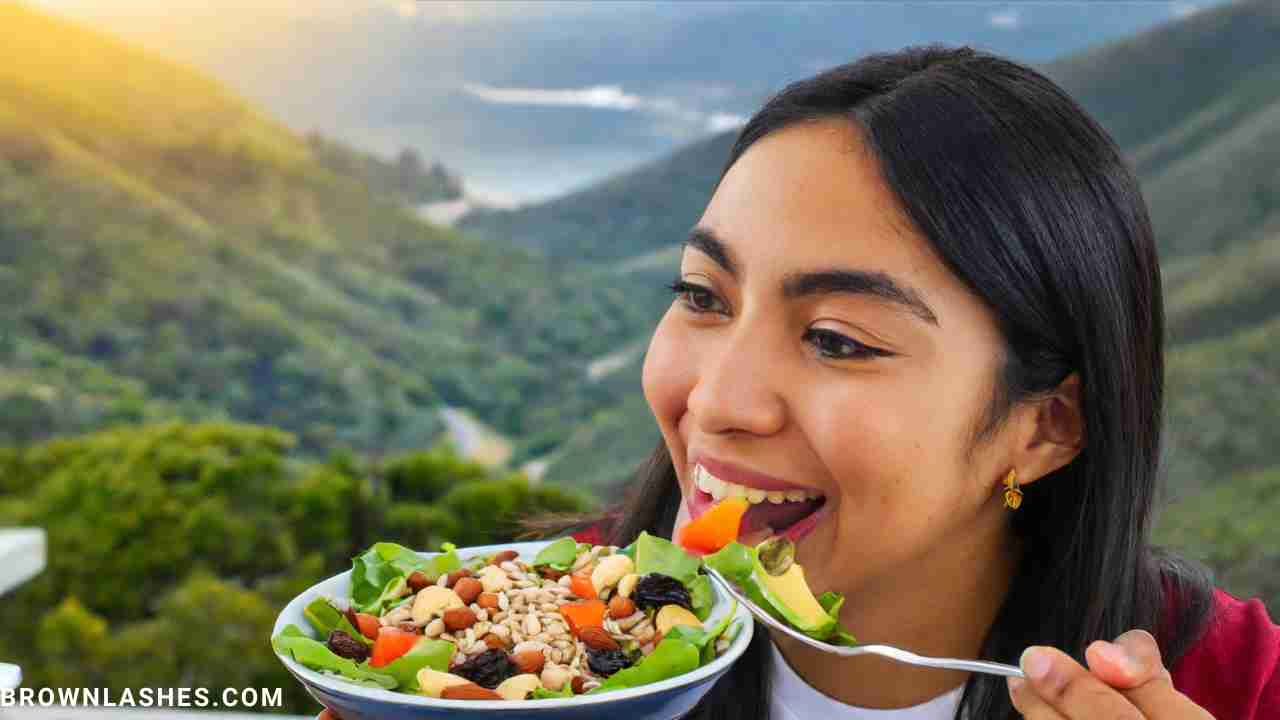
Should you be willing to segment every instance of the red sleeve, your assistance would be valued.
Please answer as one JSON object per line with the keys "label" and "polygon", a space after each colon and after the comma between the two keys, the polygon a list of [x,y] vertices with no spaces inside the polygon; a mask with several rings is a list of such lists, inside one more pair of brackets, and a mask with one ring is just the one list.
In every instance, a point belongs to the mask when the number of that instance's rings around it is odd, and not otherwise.
{"label": "red sleeve", "polygon": [[591,525],[571,535],[577,542],[595,545],[604,543],[604,536],[602,531],[598,524]]}
{"label": "red sleeve", "polygon": [[1213,614],[1205,634],[1179,661],[1171,672],[1175,687],[1220,720],[1280,720],[1280,628],[1273,624],[1260,600],[1242,601],[1219,589],[1215,591]]}

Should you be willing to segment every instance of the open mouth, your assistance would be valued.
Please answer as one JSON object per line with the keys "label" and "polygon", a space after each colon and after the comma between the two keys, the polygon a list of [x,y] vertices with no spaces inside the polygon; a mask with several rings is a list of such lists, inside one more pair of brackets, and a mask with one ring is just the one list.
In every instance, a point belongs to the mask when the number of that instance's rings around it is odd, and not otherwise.
{"label": "open mouth", "polygon": [[691,519],[695,519],[721,499],[734,496],[744,497],[751,504],[743,517],[738,536],[739,541],[748,542],[771,535],[785,535],[794,542],[807,535],[826,514],[826,497],[815,490],[793,486],[786,489],[765,489],[728,482],[717,477],[698,463],[693,470],[694,491],[687,503]]}

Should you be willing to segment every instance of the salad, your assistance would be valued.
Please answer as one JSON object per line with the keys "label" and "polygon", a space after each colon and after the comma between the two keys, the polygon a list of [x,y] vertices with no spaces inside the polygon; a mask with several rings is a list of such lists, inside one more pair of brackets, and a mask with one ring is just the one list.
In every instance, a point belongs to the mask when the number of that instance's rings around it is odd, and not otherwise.
{"label": "salad", "polygon": [[720,501],[683,527],[678,535],[678,543],[697,554],[705,555],[703,561],[739,588],[753,603],[799,631],[816,639],[839,645],[855,645],[857,640],[839,624],[838,615],[844,599],[839,593],[826,592],[816,598],[807,584],[802,566],[794,561],[794,546],[787,540],[772,536],[751,547],[737,542],[742,518],[748,508],[748,500],[740,497],[731,497]]}
{"label": "salad", "polygon": [[725,652],[740,627],[732,621],[737,604],[717,622],[704,626],[715,598],[699,557],[664,539],[644,533],[628,547],[589,545],[565,537],[546,546],[530,561],[522,560],[514,549],[463,560],[449,543],[442,552],[427,558],[395,543],[378,542],[353,560],[350,597],[317,597],[304,608],[310,631],[290,624],[271,640],[276,651],[311,669],[340,676],[349,682],[446,699],[531,700],[601,693],[653,683],[690,672]]}

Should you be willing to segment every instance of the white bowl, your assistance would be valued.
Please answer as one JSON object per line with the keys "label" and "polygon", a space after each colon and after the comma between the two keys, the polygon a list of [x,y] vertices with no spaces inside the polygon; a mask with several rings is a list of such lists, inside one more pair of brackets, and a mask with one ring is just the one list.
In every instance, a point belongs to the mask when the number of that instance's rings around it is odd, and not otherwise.
{"label": "white bowl", "polygon": [[[288,670],[300,680],[317,701],[331,708],[345,720],[437,720],[472,719],[487,714],[507,720],[547,720],[554,718],[581,720],[610,716],[630,720],[674,720],[689,712],[743,653],[750,642],[754,623],[748,611],[738,606],[735,615],[741,627],[727,651],[711,662],[688,673],[656,683],[604,693],[561,699],[514,701],[445,700],[357,685],[335,676],[310,670],[289,656],[277,654]],[[305,606],[318,596],[350,597],[350,570],[316,584],[291,601],[279,615],[272,631],[273,638],[287,625],[295,624],[305,632],[314,632],[302,613]],[[526,562],[551,541],[541,541],[461,548],[457,551],[464,560],[477,555],[488,555],[503,550],[516,550]],[[708,622],[713,622],[729,611],[732,602],[715,583],[710,583],[716,598]]]}

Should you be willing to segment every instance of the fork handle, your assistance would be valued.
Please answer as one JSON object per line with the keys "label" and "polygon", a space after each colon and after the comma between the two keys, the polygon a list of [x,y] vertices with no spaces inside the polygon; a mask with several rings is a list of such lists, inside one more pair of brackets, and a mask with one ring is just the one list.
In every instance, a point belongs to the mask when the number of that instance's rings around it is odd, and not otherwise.
{"label": "fork handle", "polygon": [[919,655],[899,648],[873,645],[853,646],[858,651],[886,656],[916,665],[989,674],[1010,677],[1025,678],[1024,674],[1019,667],[1001,663],[987,661],[932,657]]}

